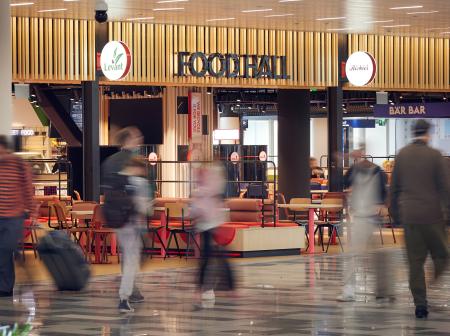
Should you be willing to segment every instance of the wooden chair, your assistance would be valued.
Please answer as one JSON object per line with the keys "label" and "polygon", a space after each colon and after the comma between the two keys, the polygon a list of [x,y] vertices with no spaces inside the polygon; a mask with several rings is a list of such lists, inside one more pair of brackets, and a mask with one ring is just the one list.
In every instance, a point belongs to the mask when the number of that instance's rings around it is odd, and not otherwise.
{"label": "wooden chair", "polygon": [[[308,208],[304,208],[300,209],[296,208],[295,209],[289,208],[289,211],[292,212],[293,216],[292,220],[300,226],[305,228],[305,234],[307,242],[307,250],[309,247],[309,237],[308,233],[309,215],[309,210]],[[292,198],[289,203],[294,205],[297,204],[311,204],[311,201],[312,202],[310,198]]]}
{"label": "wooden chair", "polygon": [[[112,235],[116,234],[115,230],[111,228],[105,227],[105,221],[102,214],[102,209],[101,205],[96,205],[92,219],[91,225],[92,229],[92,241],[95,247],[96,255],[99,250],[100,256],[100,260],[97,260],[98,263],[109,263],[108,254],[108,243]],[[120,256],[118,253],[118,263],[120,263]]]}
{"label": "wooden chair", "polygon": [[[343,246],[340,238],[339,229],[342,224],[344,215],[343,214],[344,207],[344,203],[343,199],[337,198],[336,199],[330,198],[325,198],[322,202],[323,205],[330,204],[337,204],[336,208],[331,208],[321,211],[321,213],[319,221],[316,221],[316,227],[315,234],[318,233],[319,235],[319,241],[322,247],[322,251],[328,252],[331,241],[335,234],[343,253],[344,251]],[[324,248],[323,229],[328,227],[329,231],[329,237],[326,250]]]}
{"label": "wooden chair", "polygon": [[[79,220],[72,217],[73,228],[68,229],[77,244],[82,248],[84,252],[87,259],[89,258],[90,248],[90,239],[91,229],[88,224],[86,219]],[[88,201],[83,201],[75,203],[72,208],[72,211],[95,211],[95,209],[98,204],[94,202]],[[83,245],[83,235],[85,239],[85,241]]]}
{"label": "wooden chair", "polygon": [[74,197],[73,201],[74,203],[77,202],[82,201],[82,199],[80,193],[76,190],[74,190]]}
{"label": "wooden chair", "polygon": [[379,215],[381,219],[379,226],[380,237],[382,245],[384,245],[384,241],[382,231],[383,228],[390,228],[393,236],[394,244],[396,244],[396,238],[393,223],[392,216],[391,218],[389,208],[385,207],[382,207],[379,212]]}
{"label": "wooden chair", "polygon": [[167,249],[170,249],[170,245],[173,238],[177,247],[177,252],[181,258],[182,256],[178,238],[179,237],[184,234],[187,238],[187,245],[185,253],[186,259],[188,256],[191,238],[199,250],[201,248],[195,238],[195,232],[190,219],[188,218],[189,214],[187,205],[184,203],[177,203],[165,203],[166,213],[166,229],[169,234],[169,238],[167,244]]}
{"label": "wooden chair", "polygon": [[68,212],[64,203],[62,202],[56,201],[52,203],[53,208],[55,212],[58,224],[58,228],[57,229],[61,230],[65,230],[69,231],[73,226],[72,220],[68,216]]}

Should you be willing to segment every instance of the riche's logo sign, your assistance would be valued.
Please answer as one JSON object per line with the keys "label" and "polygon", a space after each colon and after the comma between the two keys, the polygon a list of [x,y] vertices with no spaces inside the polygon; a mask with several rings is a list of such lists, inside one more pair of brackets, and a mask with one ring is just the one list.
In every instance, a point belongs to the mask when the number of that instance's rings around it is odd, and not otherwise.
{"label": "riche's logo sign", "polygon": [[354,52],[348,59],[346,63],[346,74],[349,81],[352,85],[359,86],[364,86],[370,84],[374,80],[376,73],[377,69],[376,62],[373,56],[366,52]]}
{"label": "riche's logo sign", "polygon": [[202,52],[178,52],[177,57],[178,71],[177,76],[187,76],[204,77],[209,76],[217,78],[254,78],[283,79],[291,79],[287,72],[287,61],[286,56],[252,55],[223,54],[219,53],[213,53],[208,55]]}

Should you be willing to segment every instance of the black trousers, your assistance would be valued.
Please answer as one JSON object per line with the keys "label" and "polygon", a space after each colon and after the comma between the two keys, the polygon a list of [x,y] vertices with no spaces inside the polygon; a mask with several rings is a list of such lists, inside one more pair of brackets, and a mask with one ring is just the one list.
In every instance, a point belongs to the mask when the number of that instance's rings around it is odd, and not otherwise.
{"label": "black trousers", "polygon": [[[218,252],[212,242],[213,236],[213,230],[201,232],[201,257],[199,275],[199,287],[204,290],[214,289],[217,281],[220,285],[219,289],[230,290],[234,290],[234,277],[233,272],[225,256],[216,256],[215,254]],[[218,267],[210,267],[215,263]]]}
{"label": "black trousers", "polygon": [[15,280],[14,253],[17,249],[19,240],[22,238],[23,232],[23,227],[24,217],[17,217],[15,218],[0,218],[0,292],[9,293],[13,291]]}
{"label": "black trousers", "polygon": [[428,306],[427,299],[424,266],[428,254],[430,254],[434,264],[435,278],[437,278],[444,273],[448,265],[449,259],[449,254],[447,244],[447,235],[444,223],[439,224],[427,225],[405,225],[405,238],[407,254],[409,265],[409,284],[414,300],[415,306]]}

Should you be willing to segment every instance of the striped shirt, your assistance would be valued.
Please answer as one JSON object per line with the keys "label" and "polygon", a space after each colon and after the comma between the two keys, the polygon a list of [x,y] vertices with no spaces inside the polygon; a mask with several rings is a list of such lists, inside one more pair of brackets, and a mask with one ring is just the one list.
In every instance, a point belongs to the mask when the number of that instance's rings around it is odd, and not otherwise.
{"label": "striped shirt", "polygon": [[5,218],[18,217],[24,215],[25,212],[33,212],[33,190],[31,169],[21,158],[11,154],[6,154],[1,156],[0,157],[0,218]]}

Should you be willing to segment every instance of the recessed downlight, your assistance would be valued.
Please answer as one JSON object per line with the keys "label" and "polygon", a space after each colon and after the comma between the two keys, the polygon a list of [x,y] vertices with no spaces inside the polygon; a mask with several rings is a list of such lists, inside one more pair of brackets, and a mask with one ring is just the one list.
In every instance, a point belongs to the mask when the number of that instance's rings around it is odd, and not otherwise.
{"label": "recessed downlight", "polygon": [[304,0],[279,0],[279,3],[284,3],[295,2],[299,2]]}
{"label": "recessed downlight", "polygon": [[398,25],[386,25],[381,27],[386,28],[392,28],[405,27],[409,27],[412,25],[408,24],[400,24]]}
{"label": "recessed downlight", "polygon": [[160,0],[162,1],[157,1],[158,4],[169,3],[185,2],[187,2],[190,0]]}
{"label": "recessed downlight", "polygon": [[394,22],[393,18],[392,20],[379,20],[364,22],[367,24],[385,23]]}
{"label": "recessed downlight", "polygon": [[347,28],[330,28],[326,30],[328,31],[346,31],[353,30],[353,28],[349,27]]}

